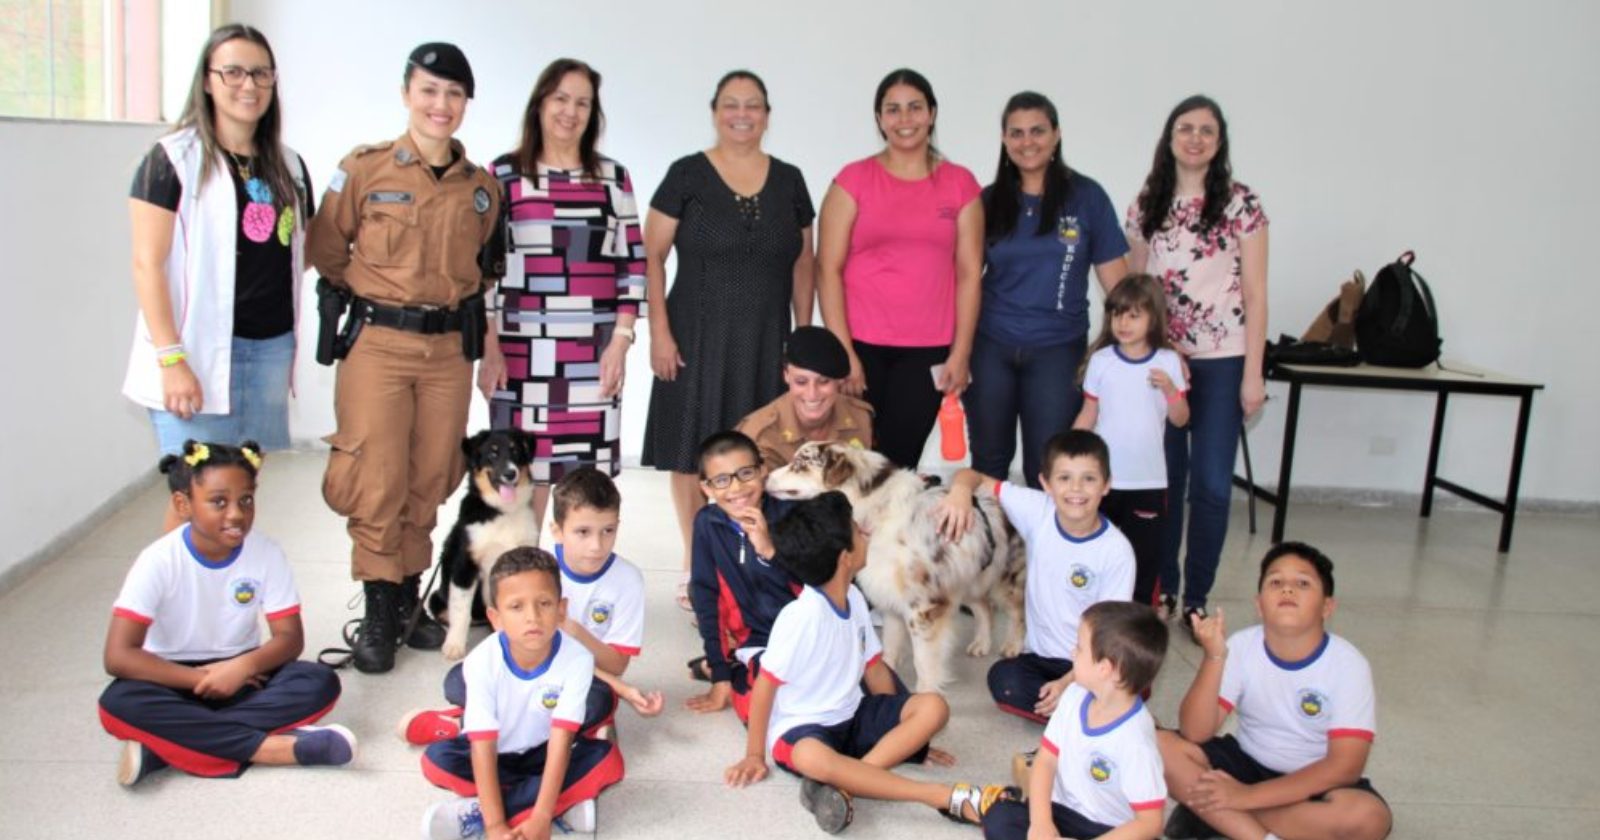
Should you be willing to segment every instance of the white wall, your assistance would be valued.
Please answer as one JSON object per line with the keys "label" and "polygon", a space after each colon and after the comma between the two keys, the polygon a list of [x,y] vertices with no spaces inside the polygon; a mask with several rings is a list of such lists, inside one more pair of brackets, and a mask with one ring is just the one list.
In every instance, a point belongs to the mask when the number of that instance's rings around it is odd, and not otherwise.
{"label": "white wall", "polygon": [[[887,69],[908,64],[929,75],[940,98],[939,141],[946,152],[988,181],[998,152],[998,112],[1009,93],[1039,88],[1061,106],[1068,162],[1102,181],[1120,208],[1134,198],[1167,110],[1189,92],[1206,91],[1222,101],[1231,123],[1236,175],[1260,191],[1272,220],[1270,333],[1300,332],[1351,268],[1375,269],[1411,247],[1440,301],[1447,354],[1548,384],[1535,404],[1523,489],[1524,498],[1600,500],[1600,446],[1581,428],[1600,416],[1600,389],[1586,350],[1592,296],[1581,246],[1596,229],[1597,172],[1587,153],[1600,133],[1600,105],[1591,88],[1600,68],[1600,6],[1577,2],[1539,2],[1511,13],[1504,4],[1365,0],[1336,4],[1246,2],[1191,4],[999,0],[980,4],[819,0],[801,7],[736,0],[625,4],[389,1],[381,6],[289,0],[233,0],[232,14],[265,30],[280,57],[289,141],[302,150],[320,185],[350,146],[399,134],[405,123],[397,92],[406,53],[423,40],[454,40],[472,59],[480,84],[462,136],[473,156],[484,160],[512,146],[522,105],[540,67],[561,54],[591,60],[605,75],[606,151],[630,166],[643,204],[671,161],[712,141],[707,106],[714,80],[727,69],[746,65],[766,76],[775,108],[767,149],[802,167],[818,200],[837,167],[878,147],[870,112],[873,87]],[[1304,401],[1296,475],[1298,484],[1416,491],[1426,455],[1431,401],[1427,396],[1310,390]],[[1509,402],[1459,399],[1446,432],[1445,475],[1492,493],[1503,487],[1515,410]],[[331,431],[331,373],[304,361],[294,429],[303,440]],[[647,352],[634,351],[625,398],[624,450],[637,456],[648,396]],[[1283,407],[1278,399],[1255,431],[1258,468],[1274,474]]]}
{"label": "white wall", "polygon": [[0,214],[0,252],[6,260],[6,322],[0,341],[6,407],[0,414],[0,575],[79,523],[128,484],[154,473],[156,445],[145,413],[119,395],[136,312],[130,274],[127,192],[135,164],[161,130],[157,126],[0,119],[0,179],[6,203]]}

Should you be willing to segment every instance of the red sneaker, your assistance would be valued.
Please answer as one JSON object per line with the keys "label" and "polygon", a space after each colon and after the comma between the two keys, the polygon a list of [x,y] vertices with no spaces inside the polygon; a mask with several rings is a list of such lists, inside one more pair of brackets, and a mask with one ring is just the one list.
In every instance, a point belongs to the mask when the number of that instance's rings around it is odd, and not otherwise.
{"label": "red sneaker", "polygon": [[397,734],[409,744],[423,746],[457,737],[461,731],[461,716],[463,711],[459,706],[445,709],[415,709],[403,715],[396,727]]}

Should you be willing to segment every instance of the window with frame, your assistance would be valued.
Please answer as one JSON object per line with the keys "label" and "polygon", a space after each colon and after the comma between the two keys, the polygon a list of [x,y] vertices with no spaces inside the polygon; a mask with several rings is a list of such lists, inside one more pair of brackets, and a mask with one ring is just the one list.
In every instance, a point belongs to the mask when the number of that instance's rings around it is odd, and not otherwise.
{"label": "window with frame", "polygon": [[[162,120],[162,43],[164,7],[176,5],[162,0],[0,0],[0,116],[53,119],[157,122]],[[189,0],[190,10],[178,10],[179,15],[201,13],[209,19],[209,5]]]}

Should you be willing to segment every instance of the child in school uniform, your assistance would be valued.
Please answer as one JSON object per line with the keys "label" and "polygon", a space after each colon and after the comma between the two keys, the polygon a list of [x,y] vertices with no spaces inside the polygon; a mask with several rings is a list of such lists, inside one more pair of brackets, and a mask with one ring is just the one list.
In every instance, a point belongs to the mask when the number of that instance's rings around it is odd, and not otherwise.
{"label": "child in school uniform", "polygon": [[1126,602],[1101,602],[1084,611],[1077,638],[1071,682],[1047,725],[1028,779],[1028,802],[1001,801],[983,819],[986,840],[1022,840],[1033,837],[1099,838],[1106,837],[1153,840],[1161,835],[1166,789],[1154,721],[1141,698],[1159,671],[1168,643],[1168,628],[1147,606]]}
{"label": "child in school uniform", "polygon": [[[340,680],[330,667],[296,660],[303,648],[300,602],[288,562],[274,541],[252,532],[260,448],[251,440],[235,446],[188,440],[179,455],[164,456],[159,468],[167,477],[173,507],[186,523],[156,540],[138,556],[116,600],[104,650],[104,667],[114,679],[99,698],[100,721],[108,733],[124,741],[116,779],[128,787],[167,765],[201,777],[238,777],[250,764],[339,766],[353,761],[357,740],[344,726],[311,726],[330,710],[340,695]],[[265,616],[271,637],[263,644],[257,622]]]}
{"label": "child in school uniform", "polygon": [[1028,554],[1028,572],[1025,590],[1025,637],[1023,654],[998,660],[987,673],[990,692],[1000,710],[1043,724],[1052,713],[1070,680],[1081,614],[1091,605],[1105,600],[1126,601],[1132,596],[1135,574],[1134,551],[1124,535],[1099,511],[1112,477],[1110,457],[1104,440],[1087,430],[1072,430],[1055,435],[1046,442],[1041,460],[1047,471],[1040,476],[1041,491],[963,469],[952,478],[950,491],[938,512],[940,530],[955,539],[972,526],[974,492],[993,492],[1012,525],[1025,537]]}
{"label": "child in school uniform", "polygon": [[[1105,440],[1116,470],[1101,510],[1132,544],[1137,565],[1132,600],[1144,604],[1157,603],[1158,573],[1165,531],[1167,480],[1165,456],[1165,439],[1167,423],[1182,428],[1189,416],[1182,359],[1167,346],[1165,294],[1158,280],[1147,274],[1132,274],[1120,281],[1106,297],[1101,333],[1090,353],[1081,379],[1085,400],[1073,428],[1093,430]],[[1168,618],[1176,608],[1176,593],[1162,590],[1159,601],[1161,618]]]}
{"label": "child in school uniform", "polygon": [[701,486],[712,502],[699,510],[693,524],[689,594],[703,646],[703,655],[688,662],[692,677],[712,683],[706,693],[688,698],[687,707],[701,713],[717,712],[731,703],[740,721],[748,720],[750,692],[771,627],[779,612],[799,594],[800,582],[775,559],[776,550],[769,535],[769,525],[792,506],[764,493],[767,471],[755,441],[738,431],[726,431],[709,436],[701,445],[699,455]]}
{"label": "child in school uniform", "polygon": [[[1261,563],[1256,606],[1263,623],[1225,637],[1223,613],[1191,620],[1205,657],[1180,708],[1180,731],[1160,733],[1167,783],[1179,805],[1169,821],[1165,834],[1172,838],[1227,836],[1247,840],[1284,837],[1374,840],[1388,836],[1393,814],[1363,774],[1375,734],[1375,696],[1369,663],[1351,643],[1325,629],[1335,609],[1333,563],[1324,553],[1305,543],[1284,542],[1268,550]],[[1239,717],[1235,735],[1217,736],[1224,721],[1233,712]]]}
{"label": "child in school uniform", "polygon": [[941,695],[906,693],[882,659],[881,645],[871,623],[865,598],[851,581],[866,562],[866,542],[853,523],[850,502],[834,490],[796,505],[773,529],[779,557],[806,586],[774,623],[752,692],[746,755],[724,773],[728,785],[741,787],[766,777],[768,752],[779,766],[803,777],[799,798],[825,832],[838,833],[852,821],[854,796],[924,803],[955,820],[975,823],[1004,792],[1002,787],[913,781],[889,769],[905,761],[952,765],[955,757],[931,747],[930,740],[948,723],[949,709]]}
{"label": "child in school uniform", "polygon": [[[554,553],[561,575],[567,613],[560,627],[563,634],[586,648],[595,659],[596,672],[587,697],[581,733],[610,740],[619,697],[644,717],[659,715],[665,703],[659,692],[647,692],[625,682],[622,677],[633,658],[641,652],[644,626],[644,579],[637,567],[612,552],[618,533],[621,497],[611,477],[591,467],[581,467],[567,473],[554,487],[551,532],[555,540]],[[458,735],[467,694],[463,664],[457,664],[445,675],[444,694],[451,708],[415,710],[402,717],[397,730],[407,742],[422,746]]]}
{"label": "child in school uniform", "polygon": [[492,604],[487,613],[495,632],[475,647],[463,662],[467,690],[459,735],[430,744],[421,759],[424,776],[434,784],[458,794],[459,798],[433,804],[423,816],[423,835],[438,840],[483,836],[491,840],[529,840],[548,837],[558,817],[570,830],[592,832],[596,823],[595,796],[623,777],[623,761],[613,742],[587,737],[580,732],[594,672],[594,658],[586,648],[559,629],[567,612],[556,558],[536,547],[522,547],[507,552],[496,561],[485,583]]}

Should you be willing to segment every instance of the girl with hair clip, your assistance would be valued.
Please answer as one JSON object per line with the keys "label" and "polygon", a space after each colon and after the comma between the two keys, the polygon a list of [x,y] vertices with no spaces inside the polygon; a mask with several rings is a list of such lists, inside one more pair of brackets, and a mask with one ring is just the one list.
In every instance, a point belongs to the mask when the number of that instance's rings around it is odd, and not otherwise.
{"label": "girl with hair clip", "polygon": [[929,81],[918,72],[901,67],[885,76],[875,91],[874,110],[883,150],[843,167],[824,197],[819,222],[818,291],[824,322],[846,347],[851,367],[844,389],[850,396],[864,396],[874,409],[873,439],[877,448],[897,465],[915,470],[944,396],[960,394],[967,386],[980,299],[984,216],[979,186],[970,171],[942,157],[933,143],[939,104]]}
{"label": "girl with hair clip", "polygon": [[600,100],[601,74],[583,61],[561,57],[539,74],[522,116],[519,148],[498,158],[491,167],[503,191],[502,220],[505,230],[505,269],[478,374],[478,387],[489,402],[491,428],[523,430],[535,436],[533,511],[542,520],[552,485],[577,466],[592,466],[614,477],[620,470],[620,401],[627,353],[635,341],[634,326],[645,291],[644,245],[629,172],[597,149],[606,122]]}
{"label": "girl with hair clip", "polygon": [[[698,444],[715,432],[733,428],[747,415],[777,398],[785,389],[785,339],[792,323],[810,325],[814,295],[813,206],[802,172],[761,148],[772,107],[763,80],[750,70],[731,70],[720,79],[709,104],[716,140],[712,148],[675,160],[652,198],[645,229],[646,270],[650,318],[650,353],[654,379],[641,463],[671,473],[671,491],[684,545],[684,566],[677,599],[680,606],[691,610],[687,594],[690,544],[696,511],[707,502],[698,479]],[[668,295],[665,260],[677,249],[677,275]]]}
{"label": "girl with hair clip", "polygon": [[[114,679],[99,698],[99,716],[105,731],[123,741],[116,780],[127,787],[168,765],[201,777],[234,777],[252,764],[340,766],[353,761],[357,741],[346,727],[310,725],[330,711],[340,694],[340,681],[331,667],[298,660],[304,643],[300,601],[286,557],[273,540],[252,533],[257,475],[263,458],[254,440],[235,446],[189,440],[159,463],[176,506],[188,524],[165,534],[139,554],[116,600],[104,650],[104,668]],[[271,636],[263,643],[258,628],[264,618]]]}
{"label": "girl with hair clip", "polygon": [[1049,98],[1030,90],[1011,96],[1002,113],[1002,143],[994,181],[984,190],[985,254],[982,301],[973,352],[973,383],[964,396],[972,448],[972,467],[984,475],[1003,476],[1009,474],[1021,423],[1023,474],[1028,486],[1037,488],[1044,465],[1039,462],[1046,440],[1069,426],[1083,402],[1080,389],[1062,384],[1061,373],[1081,367],[1089,325],[1088,278],[1091,267],[1102,290],[1108,293],[1127,272],[1124,256],[1128,248],[1109,196],[1095,180],[1065,165],[1058,112]]}
{"label": "girl with hair clip", "polygon": [[[271,48],[262,32],[243,24],[230,24],[213,31],[200,53],[184,110],[173,132],[161,138],[140,163],[130,192],[133,274],[139,314],[122,392],[149,411],[162,453],[175,454],[187,438],[235,442],[249,437],[274,450],[289,446],[287,402],[294,349],[305,226],[313,212],[311,184],[301,157],[280,142],[281,105],[276,88],[278,73]],[[175,509],[168,508],[165,528],[179,524]]]}
{"label": "girl with hair clip", "polygon": [[[1227,123],[1216,101],[1196,94],[1180,102],[1168,115],[1144,187],[1126,214],[1125,229],[1131,248],[1130,270],[1152,274],[1164,285],[1167,307],[1169,341],[1187,361],[1190,385],[1191,422],[1187,428],[1170,427],[1166,434],[1168,497],[1173,503],[1162,554],[1159,609],[1168,618],[1178,611],[1179,547],[1187,544],[1182,602],[1183,627],[1191,628],[1190,615],[1206,616],[1206,602],[1216,574],[1227,529],[1235,454],[1242,420],[1260,410],[1265,398],[1263,363],[1267,315],[1268,221],[1256,192],[1232,178]],[[1185,533],[1184,498],[1191,508]]]}
{"label": "girl with hair clip", "polygon": [[1107,294],[1100,333],[1080,376],[1085,400],[1072,428],[1093,430],[1106,441],[1111,457],[1111,488],[1100,509],[1127,538],[1134,549],[1136,567],[1133,598],[1136,603],[1152,604],[1157,583],[1167,506],[1167,484],[1164,440],[1168,424],[1181,429],[1189,420],[1190,411],[1186,398],[1182,359],[1168,346],[1164,292],[1157,280],[1146,273],[1127,276]]}

